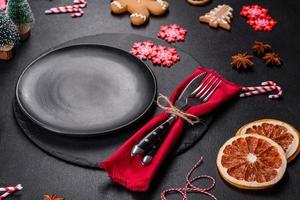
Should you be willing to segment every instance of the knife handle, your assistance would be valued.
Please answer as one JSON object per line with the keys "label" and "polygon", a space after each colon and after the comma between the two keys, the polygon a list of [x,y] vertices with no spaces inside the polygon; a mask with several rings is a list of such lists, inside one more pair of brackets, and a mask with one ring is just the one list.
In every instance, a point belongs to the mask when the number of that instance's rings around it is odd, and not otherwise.
{"label": "knife handle", "polygon": [[162,123],[149,133],[134,147],[131,153],[132,156],[143,153],[146,151],[147,151],[152,148],[153,145],[159,140],[163,138],[167,134],[170,127],[177,117],[176,115],[171,115],[167,120]]}
{"label": "knife handle", "polygon": [[143,159],[142,157],[142,161],[141,161],[143,165],[149,165],[153,159],[153,158],[157,152],[162,142],[162,140],[160,140],[155,144],[153,145],[149,151],[145,153]]}

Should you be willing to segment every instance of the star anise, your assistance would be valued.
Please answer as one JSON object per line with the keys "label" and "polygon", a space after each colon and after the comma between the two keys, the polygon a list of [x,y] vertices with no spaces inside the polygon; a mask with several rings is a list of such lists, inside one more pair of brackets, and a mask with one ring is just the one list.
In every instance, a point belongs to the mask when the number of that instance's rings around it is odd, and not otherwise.
{"label": "star anise", "polygon": [[57,197],[57,195],[44,195],[44,199],[42,200],[64,200],[64,198]]}
{"label": "star anise", "polygon": [[272,49],[271,45],[268,44],[263,42],[255,41],[253,45],[252,44],[252,49],[256,54],[260,56],[263,55]]}
{"label": "star anise", "polygon": [[268,65],[273,65],[278,66],[282,65],[282,61],[280,57],[277,53],[272,52],[270,53],[264,54],[266,55],[262,58],[265,64]]}
{"label": "star anise", "polygon": [[232,61],[231,63],[235,68],[240,69],[246,69],[250,67],[254,64],[252,60],[253,58],[253,56],[249,55],[246,53],[241,53],[243,54],[239,54],[232,56]]}

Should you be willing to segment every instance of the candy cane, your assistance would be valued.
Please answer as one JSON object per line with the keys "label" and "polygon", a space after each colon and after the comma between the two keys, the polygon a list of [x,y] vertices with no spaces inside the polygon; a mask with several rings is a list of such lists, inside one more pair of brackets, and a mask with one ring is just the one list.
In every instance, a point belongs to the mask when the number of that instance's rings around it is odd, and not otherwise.
{"label": "candy cane", "polygon": [[269,95],[269,98],[279,98],[282,94],[283,93],[282,88],[275,83],[276,82],[271,81],[267,81],[260,84],[263,85],[272,85],[272,86],[277,88],[275,89],[279,92],[277,94]]}
{"label": "candy cane", "polygon": [[45,11],[45,14],[55,14],[68,13],[79,12],[83,10],[79,7],[67,6],[63,6],[61,7],[55,7]]}
{"label": "candy cane", "polygon": [[23,188],[21,184],[19,184],[13,187],[2,187],[0,188],[0,192],[5,192],[4,194],[0,195],[0,200],[2,200],[6,197],[15,192],[22,190]]}
{"label": "candy cane", "polygon": [[87,5],[87,1],[85,0],[74,0],[73,3],[73,4],[77,5],[82,8],[85,8]]}
{"label": "candy cane", "polygon": [[74,12],[70,15],[74,18],[83,16],[84,13],[82,9],[78,12]]}
{"label": "candy cane", "polygon": [[277,99],[281,96],[283,92],[280,86],[278,86],[275,82],[271,81],[266,81],[261,83],[261,86],[249,87],[244,87],[243,86],[242,91],[245,91],[245,93],[240,94],[240,97],[246,97],[260,94],[269,92],[274,91],[276,90],[277,92],[276,94],[272,94],[268,96],[268,98],[273,99]]}
{"label": "candy cane", "polygon": [[87,6],[87,1],[85,0],[74,0],[73,3],[73,5],[67,5],[58,7],[54,7],[49,9],[45,11],[45,14],[54,14],[71,13],[72,18],[76,17],[80,17],[83,16],[84,12],[85,11],[81,10]]}
{"label": "candy cane", "polygon": [[[87,1],[85,0],[74,0],[73,3],[74,5],[72,6],[79,6],[81,8],[85,8],[87,5]],[[73,13],[70,15],[74,18],[83,16],[84,12],[82,9],[78,12]]]}

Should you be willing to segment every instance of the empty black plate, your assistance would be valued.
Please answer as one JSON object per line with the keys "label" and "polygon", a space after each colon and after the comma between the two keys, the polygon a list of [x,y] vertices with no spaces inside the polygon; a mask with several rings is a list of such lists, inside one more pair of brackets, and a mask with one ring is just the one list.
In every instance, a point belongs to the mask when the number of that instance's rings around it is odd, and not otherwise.
{"label": "empty black plate", "polygon": [[107,133],[130,124],[139,118],[149,109],[155,98],[156,94],[156,80],[152,72],[148,66],[134,56],[125,51],[108,46],[83,44],[57,49],[43,55],[34,61],[27,67],[18,80],[16,91],[16,97],[19,105],[24,113],[37,124],[53,132],[69,135],[76,135],[81,136]]}

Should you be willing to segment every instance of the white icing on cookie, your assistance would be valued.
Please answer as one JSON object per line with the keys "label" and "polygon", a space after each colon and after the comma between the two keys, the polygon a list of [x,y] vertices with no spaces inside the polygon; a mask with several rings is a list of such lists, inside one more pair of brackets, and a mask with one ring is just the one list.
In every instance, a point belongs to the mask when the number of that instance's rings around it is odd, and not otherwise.
{"label": "white icing on cookie", "polygon": [[131,17],[135,17],[142,18],[145,22],[146,20],[146,16],[140,13],[134,13],[129,16]]}
{"label": "white icing on cookie", "polygon": [[165,9],[166,11],[167,7],[166,3],[162,0],[156,0],[160,5],[164,11]]}
{"label": "white icing on cookie", "polygon": [[114,1],[110,4],[114,5],[120,9],[124,8],[124,6],[118,1]]}

